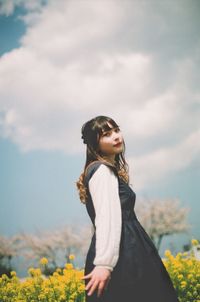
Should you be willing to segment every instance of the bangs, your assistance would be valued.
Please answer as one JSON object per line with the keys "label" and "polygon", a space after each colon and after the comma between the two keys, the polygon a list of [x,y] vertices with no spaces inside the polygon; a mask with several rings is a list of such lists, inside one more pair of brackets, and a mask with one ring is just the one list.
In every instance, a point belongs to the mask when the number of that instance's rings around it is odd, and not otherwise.
{"label": "bangs", "polygon": [[[97,131],[100,136],[104,133],[111,130],[111,129],[115,128],[119,128],[119,124],[118,126],[115,121],[111,119],[107,119],[106,121],[105,119],[100,123],[102,124],[98,124],[98,129]],[[111,127],[107,124],[109,123],[111,126]]]}

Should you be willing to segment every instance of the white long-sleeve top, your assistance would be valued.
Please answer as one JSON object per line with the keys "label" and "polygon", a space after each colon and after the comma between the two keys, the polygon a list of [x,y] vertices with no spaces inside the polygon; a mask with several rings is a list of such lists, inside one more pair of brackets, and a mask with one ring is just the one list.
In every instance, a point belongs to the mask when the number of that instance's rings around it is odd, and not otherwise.
{"label": "white long-sleeve top", "polygon": [[94,206],[96,215],[95,219],[96,233],[96,255],[93,264],[99,267],[107,268],[112,271],[117,262],[119,255],[119,250],[121,235],[121,226],[122,222],[121,213],[121,205],[119,195],[118,181],[117,177],[114,173],[107,165],[101,164],[95,172],[90,179],[88,184],[90,192]]}

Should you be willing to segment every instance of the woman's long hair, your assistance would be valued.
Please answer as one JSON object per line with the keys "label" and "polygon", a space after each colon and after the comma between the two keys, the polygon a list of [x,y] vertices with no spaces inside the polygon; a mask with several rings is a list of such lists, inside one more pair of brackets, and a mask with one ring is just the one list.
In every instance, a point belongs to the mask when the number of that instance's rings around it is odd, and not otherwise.
{"label": "woman's long hair", "polygon": [[113,128],[120,128],[112,118],[105,116],[98,116],[83,124],[81,131],[83,143],[87,145],[86,154],[86,160],[84,170],[81,174],[76,184],[79,194],[80,199],[82,203],[86,203],[87,197],[87,189],[84,184],[84,178],[86,174],[88,166],[94,161],[102,161],[106,162],[112,166],[116,168],[119,177],[121,177],[125,182],[129,183],[129,168],[124,156],[125,150],[125,143],[123,140],[124,147],[121,153],[115,155],[115,165],[109,162],[104,158],[99,149],[99,141],[101,136],[104,132],[113,129],[109,127],[108,122],[112,125]]}

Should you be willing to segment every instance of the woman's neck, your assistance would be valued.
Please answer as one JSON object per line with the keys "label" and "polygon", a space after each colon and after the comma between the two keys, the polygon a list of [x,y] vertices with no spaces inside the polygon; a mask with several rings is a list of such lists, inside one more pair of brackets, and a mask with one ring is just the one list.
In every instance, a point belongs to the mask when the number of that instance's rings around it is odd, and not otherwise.
{"label": "woman's neck", "polygon": [[104,159],[110,163],[114,165],[115,165],[116,161],[115,163],[115,156],[113,157],[107,156],[103,156]]}

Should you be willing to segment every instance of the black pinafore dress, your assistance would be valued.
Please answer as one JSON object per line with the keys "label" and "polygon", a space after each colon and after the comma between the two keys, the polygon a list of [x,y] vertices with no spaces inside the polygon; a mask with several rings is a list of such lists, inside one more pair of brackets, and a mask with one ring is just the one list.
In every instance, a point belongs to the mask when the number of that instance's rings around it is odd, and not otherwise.
{"label": "black pinafore dress", "polygon": [[[95,231],[95,211],[91,196],[88,187],[88,183],[91,177],[101,164],[106,164],[114,172],[118,179],[122,218],[122,225],[120,245],[119,256],[118,260],[111,274],[111,278],[106,289],[100,297],[97,296],[97,288],[90,297],[87,295],[88,291],[85,291],[85,301],[88,302],[179,302],[177,293],[174,287],[171,279],[154,244],[138,220],[134,211],[136,196],[135,192],[130,187],[127,183],[118,176],[116,169],[105,163],[100,161],[95,161],[88,167],[84,182],[88,190],[88,198],[86,204],[86,208],[94,227],[94,231],[86,258],[84,273],[86,275],[90,273],[95,266],[93,262],[95,255],[96,232]],[[85,280],[85,286],[90,280],[90,278]]]}

